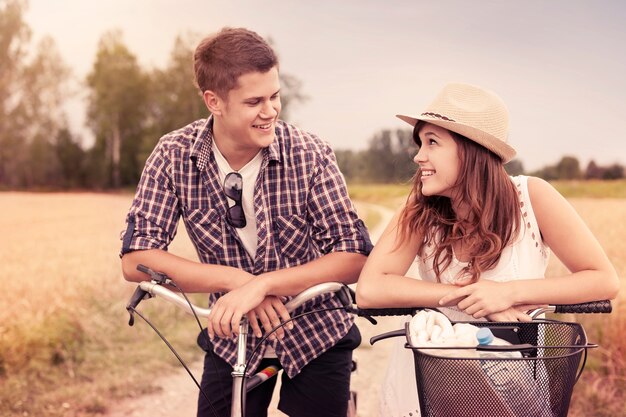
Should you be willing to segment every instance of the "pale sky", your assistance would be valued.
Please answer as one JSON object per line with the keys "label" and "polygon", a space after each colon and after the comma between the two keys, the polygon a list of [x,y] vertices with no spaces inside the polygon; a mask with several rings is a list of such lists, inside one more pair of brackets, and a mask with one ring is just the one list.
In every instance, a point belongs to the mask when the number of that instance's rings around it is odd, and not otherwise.
{"label": "pale sky", "polygon": [[[121,29],[126,44],[144,67],[164,67],[177,35],[189,32],[208,34],[226,26],[244,26],[272,39],[281,61],[281,70],[300,79],[309,101],[292,110],[292,121],[328,141],[336,149],[363,149],[375,133],[383,129],[409,126],[393,117],[396,113],[415,114],[421,112],[446,82],[455,81],[475,84],[496,92],[507,104],[511,116],[510,139],[527,171],[556,163],[564,154],[578,157],[584,170],[590,158],[601,164],[626,163],[626,10],[626,2],[615,0],[580,1],[576,0],[447,0],[431,1],[409,0],[317,0],[313,1],[193,0],[31,0],[26,19],[36,40],[47,34],[54,39],[65,62],[72,67],[76,78],[83,80],[94,61],[98,40],[106,30]],[[83,124],[83,109],[77,103],[71,106],[75,130]]]}

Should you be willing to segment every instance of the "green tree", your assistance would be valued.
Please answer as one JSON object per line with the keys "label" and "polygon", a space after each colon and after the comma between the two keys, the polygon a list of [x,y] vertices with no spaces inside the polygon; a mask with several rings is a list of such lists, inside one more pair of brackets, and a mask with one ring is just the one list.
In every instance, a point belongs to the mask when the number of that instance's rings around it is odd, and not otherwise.
{"label": "green tree", "polygon": [[337,159],[340,168],[347,180],[359,182],[391,183],[406,182],[412,177],[417,167],[413,161],[416,151],[416,146],[412,138],[412,131],[405,129],[392,130],[384,129],[377,133],[371,138],[367,149],[362,151],[336,150]]}
{"label": "green tree", "polygon": [[609,180],[622,179],[625,175],[625,171],[624,167],[620,164],[615,163],[605,168],[602,177],[602,179]]}
{"label": "green tree", "polygon": [[522,175],[524,174],[524,170],[522,162],[518,159],[514,159],[506,164],[504,166],[507,173],[512,176]]}
{"label": "green tree", "polygon": [[62,129],[57,136],[56,141],[55,150],[60,168],[61,182],[62,187],[69,187],[73,188],[86,186],[85,167],[84,163],[85,161],[86,153],[82,148],[77,140],[73,137],[71,132],[67,129]]}
{"label": "green tree", "polygon": [[371,138],[365,157],[367,164],[367,169],[365,175],[366,179],[373,182],[385,183],[402,182],[406,181],[411,178],[415,171],[416,167],[412,160],[416,152],[416,147],[412,139],[412,134],[410,131],[400,130],[393,131],[388,129],[384,129],[376,134]]}
{"label": "green tree", "polygon": [[586,170],[585,171],[585,179],[597,179],[602,178],[603,173],[604,169],[603,168],[598,166],[594,160],[591,160],[587,166]]}
{"label": "green tree", "polygon": [[366,172],[366,178],[371,181],[385,183],[390,182],[393,176],[394,166],[394,156],[392,148],[392,132],[388,128],[376,133],[370,140],[368,149],[365,158],[368,168]]}
{"label": "green tree", "polygon": [[365,174],[367,167],[366,162],[363,157],[364,151],[344,150],[340,149],[335,151],[337,162],[340,169],[347,181],[355,182],[364,181],[365,179]]}
{"label": "green tree", "polygon": [[565,156],[557,163],[556,167],[557,179],[578,179],[582,176],[579,162],[577,158],[572,156]]}
{"label": "green tree", "polygon": [[107,33],[101,38],[93,67],[87,78],[87,84],[90,90],[87,114],[88,123],[95,136],[94,158],[101,158],[104,162],[100,168],[103,180],[99,185],[106,187],[119,187],[137,182],[141,168],[139,154],[147,117],[148,76],[142,70],[135,57],[123,43],[121,31],[113,31]]}
{"label": "green tree", "polygon": [[603,179],[607,180],[618,179],[624,178],[625,175],[624,168],[621,164],[616,163],[610,166],[598,166],[593,160],[589,162],[584,175],[585,179]]}
{"label": "green tree", "polygon": [[413,161],[418,151],[416,144],[413,138],[413,133],[411,129],[397,129],[396,134],[397,139],[396,158],[397,163],[396,170],[396,176],[394,182],[405,182],[412,178],[416,171],[417,167],[416,163]]}
{"label": "green tree", "polygon": [[30,30],[23,19],[27,2],[19,0],[2,0],[0,4],[0,184],[10,187],[21,187],[38,185],[54,185],[58,177],[58,166],[53,149],[54,141],[57,132],[66,125],[65,115],[62,108],[63,96],[62,91],[67,94],[66,83],[69,77],[69,72],[59,54],[53,41],[49,38],[44,38],[34,51],[30,51]]}
{"label": "green tree", "polygon": [[191,33],[185,36],[177,36],[170,55],[170,59],[165,69],[155,69],[150,75],[150,94],[147,132],[142,148],[142,163],[146,159],[160,137],[165,134],[182,127],[194,120],[207,117],[209,113],[195,84],[195,78],[193,70],[193,52],[196,44],[199,40],[199,36]]}
{"label": "green tree", "polygon": [[59,163],[55,149],[55,141],[59,131],[67,128],[67,121],[65,111],[63,107],[65,97],[73,93],[66,87],[70,72],[63,62],[51,38],[44,38],[39,44],[34,58],[24,70],[23,75],[23,85],[22,89],[24,93],[22,102],[29,119],[28,125],[25,131],[31,157],[26,165],[29,179],[26,186],[59,186],[62,176]]}
{"label": "green tree", "polygon": [[555,166],[551,165],[553,166],[546,166],[536,171],[530,173],[531,176],[536,176],[548,181],[559,179],[559,177]]}
{"label": "green tree", "polygon": [[26,127],[26,118],[19,97],[19,90],[24,59],[28,42],[30,41],[30,31],[23,20],[23,15],[25,8],[25,2],[17,0],[0,2],[0,184],[7,186],[18,186],[19,180],[16,174],[21,161],[16,160],[18,156],[25,154],[25,146],[18,133]]}

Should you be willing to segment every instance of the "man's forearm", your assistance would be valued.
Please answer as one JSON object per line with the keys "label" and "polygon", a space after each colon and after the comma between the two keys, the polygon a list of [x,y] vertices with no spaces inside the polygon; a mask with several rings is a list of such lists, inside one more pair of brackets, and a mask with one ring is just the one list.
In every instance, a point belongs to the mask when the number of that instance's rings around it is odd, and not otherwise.
{"label": "man's forearm", "polygon": [[323,256],[310,262],[299,266],[266,273],[259,276],[258,279],[264,280],[267,295],[286,296],[296,295],[300,292],[317,284],[327,282],[342,282],[348,284],[355,283],[366,260],[366,256],[361,254],[342,252],[334,252]]}
{"label": "man's forearm", "polygon": [[244,284],[251,279],[252,275],[242,270],[233,267],[205,264],[183,258],[162,250],[154,249],[134,251],[126,254],[122,257],[122,269],[124,277],[127,281],[138,282],[150,279],[145,273],[137,270],[137,265],[142,264],[155,271],[166,273],[184,292],[227,292]]}

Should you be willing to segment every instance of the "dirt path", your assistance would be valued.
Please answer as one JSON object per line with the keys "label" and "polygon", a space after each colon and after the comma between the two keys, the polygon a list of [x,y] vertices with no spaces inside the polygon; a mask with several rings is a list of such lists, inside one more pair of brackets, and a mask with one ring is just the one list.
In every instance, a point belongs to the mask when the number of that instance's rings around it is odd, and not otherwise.
{"label": "dirt path", "polygon": [[[178,372],[163,377],[154,383],[158,388],[157,392],[137,398],[130,399],[111,405],[106,417],[191,417],[196,415],[197,388],[185,370],[181,368]],[[400,318],[379,318],[379,324],[375,327],[365,320],[360,318],[356,321],[362,333],[363,341],[360,347],[355,350],[354,356],[358,364],[358,369],[352,378],[352,389],[358,393],[358,417],[372,417],[377,416],[379,386],[386,369],[391,342],[382,342],[373,347],[369,345],[369,338],[374,335],[395,329],[400,327]],[[391,210],[375,205],[363,203],[359,203],[357,208],[378,211],[382,217],[376,229],[370,231],[374,241],[378,238],[393,215]],[[286,416],[276,409],[279,395],[274,395],[269,414],[270,417]],[[191,369],[198,380],[202,374],[202,362],[197,362],[191,365]],[[274,393],[279,393],[277,388]]]}

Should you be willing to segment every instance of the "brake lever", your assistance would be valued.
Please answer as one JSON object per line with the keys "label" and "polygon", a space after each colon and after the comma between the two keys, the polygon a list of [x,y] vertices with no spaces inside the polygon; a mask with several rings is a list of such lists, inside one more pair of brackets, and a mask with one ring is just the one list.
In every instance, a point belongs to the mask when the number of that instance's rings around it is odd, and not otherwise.
{"label": "brake lever", "polygon": [[[129,313],[129,327],[134,325],[134,310],[143,299],[152,297],[152,295],[138,286],[132,296],[126,308]],[[142,264],[138,264],[136,269],[149,275],[152,282],[159,285],[163,285],[172,284],[172,280],[164,273],[154,271]]]}
{"label": "brake lever", "polygon": [[376,325],[377,321],[369,314],[365,312],[361,309],[352,307],[356,304],[356,293],[353,289],[346,285],[343,285],[341,290],[337,291],[336,293],[340,300],[343,306],[348,313],[355,314],[360,317],[362,317],[369,321],[371,324]]}
{"label": "brake lever", "polygon": [[378,323],[376,319],[371,315],[362,309],[357,308],[355,309],[351,309],[351,312],[355,314],[360,317],[362,317],[369,321],[372,325],[377,325]]}
{"label": "brake lever", "polygon": [[134,313],[135,309],[140,302],[145,298],[151,298],[150,294],[139,286],[135,290],[129,302],[126,307],[129,314],[129,320],[128,325],[133,327],[134,323]]}
{"label": "brake lever", "polygon": [[141,264],[137,264],[137,270],[145,273],[150,276],[150,280],[160,285],[167,285],[172,283],[172,281],[165,273],[153,271],[153,270]]}
{"label": "brake lever", "polygon": [[344,284],[336,293],[340,300],[344,308],[351,308],[352,306],[355,302],[355,293],[351,288]]}

